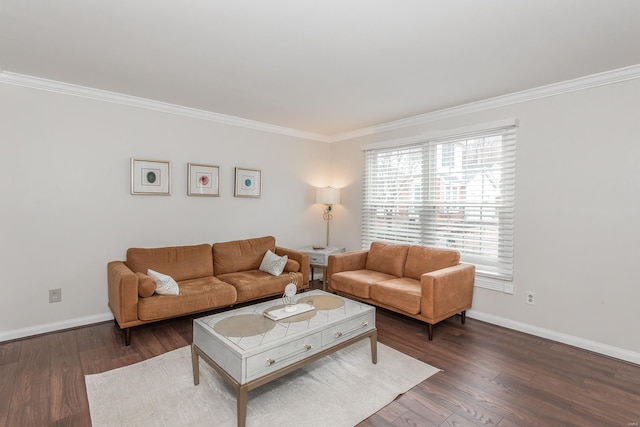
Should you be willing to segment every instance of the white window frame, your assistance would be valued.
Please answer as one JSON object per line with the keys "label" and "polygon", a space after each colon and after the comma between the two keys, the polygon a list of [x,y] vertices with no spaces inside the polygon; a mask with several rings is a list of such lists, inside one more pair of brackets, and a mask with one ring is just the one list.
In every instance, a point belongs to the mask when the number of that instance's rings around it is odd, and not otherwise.
{"label": "white window frame", "polygon": [[[373,240],[403,243],[421,244],[427,246],[447,248],[446,245],[439,245],[434,236],[427,228],[439,225],[435,213],[438,209],[449,209],[430,202],[435,199],[428,193],[434,191],[434,177],[428,175],[438,169],[434,165],[450,165],[452,160],[443,161],[437,154],[437,147],[444,143],[466,141],[479,138],[483,136],[506,133],[509,152],[504,153],[508,177],[501,179],[501,190],[504,194],[505,203],[500,203],[501,214],[500,218],[508,217],[508,221],[500,224],[498,233],[500,244],[498,272],[484,271],[477,269],[475,286],[513,294],[514,290],[513,254],[514,250],[513,231],[515,227],[515,154],[517,119],[509,119],[439,132],[433,132],[412,137],[363,145],[361,149],[365,152],[364,161],[362,225],[363,229],[362,245],[363,249],[368,248]],[[367,176],[370,171],[367,166],[368,153],[384,156],[386,152],[392,157],[396,152],[411,155],[421,149],[426,151],[421,158],[419,153],[416,158],[425,163],[420,177],[416,177],[414,185],[421,198],[421,208],[414,210],[422,213],[416,216],[418,225],[408,222],[413,220],[399,221],[398,234],[384,235],[374,223],[381,217],[371,210],[380,202],[371,200],[374,195],[367,186],[376,187],[375,177]],[[472,256],[461,250],[461,261],[474,264]],[[481,212],[490,207],[481,204],[475,207]],[[415,207],[402,204],[399,208],[409,211]],[[442,191],[440,182],[437,191]],[[391,213],[389,221],[393,221]],[[465,219],[463,227],[467,224]]]}

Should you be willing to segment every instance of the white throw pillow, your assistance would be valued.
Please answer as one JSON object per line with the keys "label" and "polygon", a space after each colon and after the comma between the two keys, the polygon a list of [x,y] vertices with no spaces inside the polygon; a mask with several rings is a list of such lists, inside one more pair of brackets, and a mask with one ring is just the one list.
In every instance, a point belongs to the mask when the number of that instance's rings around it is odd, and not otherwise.
{"label": "white throw pillow", "polygon": [[156,285],[155,293],[163,295],[179,295],[179,287],[176,281],[170,276],[157,272],[153,270],[149,269],[146,274],[155,281]]}
{"label": "white throw pillow", "polygon": [[274,276],[278,276],[282,273],[284,269],[288,259],[287,254],[281,257],[268,250],[263,259],[259,268],[262,271],[270,274]]}

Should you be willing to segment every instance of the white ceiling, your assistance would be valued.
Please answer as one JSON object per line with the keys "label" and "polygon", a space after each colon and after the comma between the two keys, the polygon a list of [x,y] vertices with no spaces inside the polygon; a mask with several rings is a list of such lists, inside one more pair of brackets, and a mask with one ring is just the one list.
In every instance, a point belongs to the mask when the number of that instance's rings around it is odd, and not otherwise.
{"label": "white ceiling", "polygon": [[384,123],[593,74],[640,64],[640,0],[186,0],[0,0],[0,70],[120,93],[332,137]]}

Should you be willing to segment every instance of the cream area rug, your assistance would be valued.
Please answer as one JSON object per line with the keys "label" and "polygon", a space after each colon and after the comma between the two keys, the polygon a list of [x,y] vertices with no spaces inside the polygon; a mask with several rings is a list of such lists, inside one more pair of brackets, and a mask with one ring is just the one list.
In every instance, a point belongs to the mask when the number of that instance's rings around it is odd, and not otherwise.
{"label": "cream area rug", "polygon": [[[378,363],[372,365],[369,340],[365,339],[276,380],[251,391],[248,395],[247,427],[314,426],[351,427],[373,414],[396,398],[440,370],[379,343],[378,344]],[[92,423],[94,427],[111,426],[236,426],[237,420],[235,391],[201,359],[200,364],[200,384],[194,387],[192,370],[190,347],[184,347],[148,360],[99,374],[85,376]]]}

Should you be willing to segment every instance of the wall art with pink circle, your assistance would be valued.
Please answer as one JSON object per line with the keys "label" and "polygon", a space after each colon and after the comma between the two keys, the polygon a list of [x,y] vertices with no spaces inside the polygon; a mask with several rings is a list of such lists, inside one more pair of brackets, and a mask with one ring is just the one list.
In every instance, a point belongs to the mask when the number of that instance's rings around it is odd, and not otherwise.
{"label": "wall art with pink circle", "polygon": [[188,185],[187,194],[190,196],[219,196],[219,175],[220,167],[215,165],[206,165],[202,164],[188,163]]}

